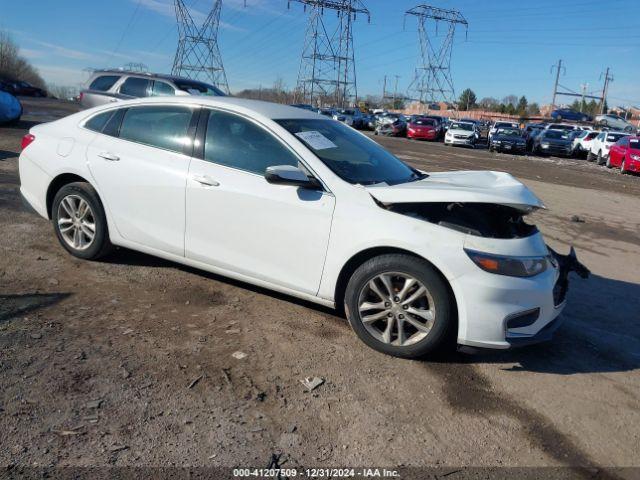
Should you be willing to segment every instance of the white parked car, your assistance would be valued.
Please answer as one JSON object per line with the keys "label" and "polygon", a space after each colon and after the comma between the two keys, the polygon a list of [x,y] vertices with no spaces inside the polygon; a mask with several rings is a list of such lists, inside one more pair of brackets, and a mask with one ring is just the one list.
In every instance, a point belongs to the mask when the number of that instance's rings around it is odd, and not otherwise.
{"label": "white parked car", "polygon": [[107,254],[115,244],[343,310],[354,330],[367,345],[391,355],[412,358],[424,355],[456,338],[459,344],[495,348],[507,348],[550,338],[565,303],[568,271],[588,274],[572,254],[562,257],[548,248],[536,227],[525,222],[523,216],[543,206],[541,200],[509,174],[485,171],[426,173],[411,168],[363,134],[316,113],[283,105],[228,97],[203,98],[168,97],[129,101],[90,109],[54,122],[33,127],[25,137],[19,163],[22,197],[37,213],[52,222],[58,240],[69,253],[82,259],[95,259]]}
{"label": "white parked car", "polygon": [[605,131],[599,133],[591,142],[590,150],[588,151],[587,158],[588,161],[593,161],[595,160],[598,165],[604,165],[608,157],[610,147],[614,144],[621,138],[630,135],[630,133],[609,131]]}
{"label": "white parked car", "polygon": [[459,145],[475,147],[476,142],[479,138],[479,133],[475,124],[470,122],[453,121],[446,133],[444,141],[445,145]]}
{"label": "white parked car", "polygon": [[632,133],[636,130],[636,127],[623,118],[619,116],[612,114],[597,115],[595,119],[596,124],[605,127],[625,132]]}
{"label": "white parked car", "polygon": [[592,142],[595,138],[600,132],[593,130],[581,130],[579,134],[573,138],[572,145],[572,154],[575,156],[582,156],[590,151]]}

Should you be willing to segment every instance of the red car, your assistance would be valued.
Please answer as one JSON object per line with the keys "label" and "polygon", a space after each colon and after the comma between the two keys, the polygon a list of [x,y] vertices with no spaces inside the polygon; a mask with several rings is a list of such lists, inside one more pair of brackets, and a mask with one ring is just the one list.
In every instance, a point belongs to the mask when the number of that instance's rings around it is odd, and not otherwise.
{"label": "red car", "polygon": [[416,139],[437,140],[438,132],[437,124],[435,119],[425,118],[416,118],[409,122],[407,129],[407,137],[411,139]]}
{"label": "red car", "polygon": [[619,139],[615,144],[610,147],[609,154],[607,161],[607,167],[620,167],[622,173],[631,172],[640,172],[640,136],[627,136]]}

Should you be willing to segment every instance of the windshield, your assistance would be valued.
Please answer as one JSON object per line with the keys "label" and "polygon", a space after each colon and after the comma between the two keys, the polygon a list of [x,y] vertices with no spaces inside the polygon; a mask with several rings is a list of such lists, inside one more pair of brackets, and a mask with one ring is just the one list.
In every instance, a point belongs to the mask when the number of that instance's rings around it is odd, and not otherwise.
{"label": "windshield", "polygon": [[501,128],[497,130],[497,135],[520,137],[521,133],[519,129],[507,128]]}
{"label": "windshield", "polygon": [[276,120],[277,123],[294,135],[303,143],[326,165],[335,173],[349,183],[367,185],[379,183],[396,184],[404,183],[421,178],[424,176],[405,164],[400,160],[373,141],[344,124],[329,120],[317,119],[292,119],[288,120]]}
{"label": "windshield", "polygon": [[200,82],[179,79],[174,81],[175,85],[177,86],[179,90],[186,91],[192,95],[211,96],[226,96],[223,92],[215,86]]}
{"label": "windshield", "polygon": [[496,129],[506,127],[513,128],[517,128],[517,124],[512,123],[498,122],[494,125]]}
{"label": "windshield", "polygon": [[431,119],[425,119],[420,118],[413,120],[412,124],[423,126],[435,126],[435,120]]}
{"label": "windshield", "polygon": [[611,133],[607,135],[606,142],[608,143],[613,142],[617,142],[619,139],[629,135],[621,134],[611,134]]}
{"label": "windshield", "polygon": [[569,133],[565,131],[549,130],[547,130],[544,135],[545,138],[556,139],[565,139],[563,140],[569,139]]}
{"label": "windshield", "polygon": [[458,129],[462,130],[473,131],[473,125],[468,123],[463,123],[453,122],[450,128],[453,129]]}

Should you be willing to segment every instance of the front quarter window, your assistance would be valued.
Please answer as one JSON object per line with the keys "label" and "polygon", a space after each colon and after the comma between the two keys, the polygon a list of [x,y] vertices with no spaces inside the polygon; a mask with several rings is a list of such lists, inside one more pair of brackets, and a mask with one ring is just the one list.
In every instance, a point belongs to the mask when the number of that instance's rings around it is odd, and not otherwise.
{"label": "front quarter window", "polygon": [[379,183],[396,184],[404,183],[423,177],[418,172],[411,168],[379,145],[351,128],[341,123],[326,119],[288,119],[275,121],[292,134],[308,148],[329,168],[347,182],[354,184],[370,185]]}

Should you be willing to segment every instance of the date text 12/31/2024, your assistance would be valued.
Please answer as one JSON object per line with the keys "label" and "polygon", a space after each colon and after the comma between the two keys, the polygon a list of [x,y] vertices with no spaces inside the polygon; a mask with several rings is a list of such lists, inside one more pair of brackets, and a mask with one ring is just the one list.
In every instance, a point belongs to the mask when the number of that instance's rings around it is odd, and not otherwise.
{"label": "date text 12/31/2024", "polygon": [[360,469],[350,468],[310,468],[306,469],[284,468],[269,468],[265,469],[259,468],[238,468],[233,470],[233,474],[234,478],[304,478],[396,478],[400,476],[396,470],[383,468],[364,468]]}

